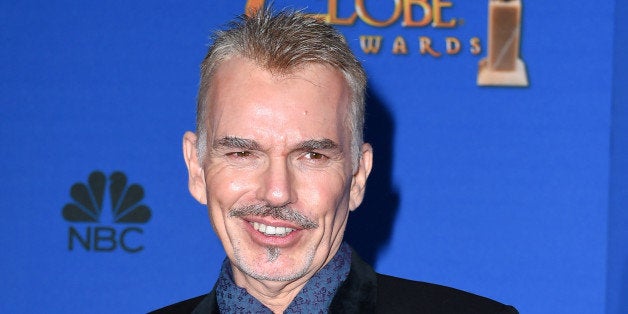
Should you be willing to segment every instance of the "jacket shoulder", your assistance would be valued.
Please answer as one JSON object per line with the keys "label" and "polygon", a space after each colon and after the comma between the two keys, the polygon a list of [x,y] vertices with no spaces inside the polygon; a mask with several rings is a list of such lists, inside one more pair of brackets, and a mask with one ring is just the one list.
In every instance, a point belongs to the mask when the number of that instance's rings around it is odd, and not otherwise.
{"label": "jacket shoulder", "polygon": [[153,311],[148,314],[171,314],[188,313],[192,313],[197,306],[203,301],[203,299],[207,297],[207,294],[188,299],[174,304],[172,304],[167,306]]}
{"label": "jacket shoulder", "polygon": [[516,309],[493,300],[457,289],[429,283],[409,280],[381,274],[377,274],[377,312],[380,313],[454,313],[483,314],[487,313],[504,314],[514,314],[518,313]]}

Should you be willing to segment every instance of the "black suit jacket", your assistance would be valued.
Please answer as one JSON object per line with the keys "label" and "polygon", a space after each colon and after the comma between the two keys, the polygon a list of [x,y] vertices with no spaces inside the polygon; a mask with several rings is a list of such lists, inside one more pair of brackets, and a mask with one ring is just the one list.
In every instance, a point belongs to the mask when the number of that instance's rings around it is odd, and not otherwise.
{"label": "black suit jacket", "polygon": [[[429,283],[413,281],[375,273],[373,269],[360,258],[357,254],[353,252],[350,272],[347,278],[339,288],[330,306],[329,313],[386,313],[447,314],[518,314],[517,309],[486,298],[459,290]],[[215,292],[215,288],[210,293],[162,308],[151,313],[157,314],[192,313],[219,313]]]}

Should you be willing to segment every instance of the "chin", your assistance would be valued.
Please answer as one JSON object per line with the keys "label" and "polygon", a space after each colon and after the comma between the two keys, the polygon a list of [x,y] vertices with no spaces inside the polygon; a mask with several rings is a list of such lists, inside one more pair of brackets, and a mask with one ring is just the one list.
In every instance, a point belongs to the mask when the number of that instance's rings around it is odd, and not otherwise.
{"label": "chin", "polygon": [[281,248],[271,247],[267,247],[263,252],[254,254],[251,250],[241,250],[237,248],[234,249],[234,265],[247,276],[257,280],[272,281],[293,281],[304,276],[311,267],[314,257],[313,251],[310,250],[305,256],[289,256],[284,254]]}

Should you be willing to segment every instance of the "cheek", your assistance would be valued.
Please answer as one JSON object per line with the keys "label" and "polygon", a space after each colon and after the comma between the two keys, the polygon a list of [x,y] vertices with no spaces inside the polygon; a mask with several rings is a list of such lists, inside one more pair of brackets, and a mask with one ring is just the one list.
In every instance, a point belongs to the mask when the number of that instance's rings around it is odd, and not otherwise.
{"label": "cheek", "polygon": [[227,225],[229,221],[228,216],[229,210],[239,204],[245,203],[244,199],[249,189],[247,183],[244,177],[232,174],[227,171],[218,171],[207,176],[207,189],[208,211],[211,223],[215,233],[224,241],[228,238]]}
{"label": "cheek", "polygon": [[316,175],[311,175],[306,179],[307,184],[304,185],[304,189],[299,193],[300,199],[306,203],[307,208],[313,211],[312,214],[321,218],[325,217],[325,220],[333,219],[333,216],[337,215],[339,211],[348,210],[348,187],[342,176]]}
{"label": "cheek", "polygon": [[233,207],[233,205],[237,203],[250,188],[250,182],[246,177],[241,174],[237,174],[229,173],[229,171],[222,171],[209,175],[207,178],[208,185],[207,186],[208,201],[212,208],[217,206],[223,211]]}
{"label": "cheek", "polygon": [[232,180],[228,183],[226,188],[232,193],[240,193],[247,190],[247,186],[249,186],[250,185],[243,181],[237,180]]}

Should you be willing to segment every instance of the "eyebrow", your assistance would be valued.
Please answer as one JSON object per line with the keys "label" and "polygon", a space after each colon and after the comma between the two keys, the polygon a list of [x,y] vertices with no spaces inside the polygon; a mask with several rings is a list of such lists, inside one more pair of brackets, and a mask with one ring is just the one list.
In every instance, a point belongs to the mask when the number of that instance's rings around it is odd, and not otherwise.
{"label": "eyebrow", "polygon": [[[261,146],[254,140],[241,138],[233,136],[227,136],[222,138],[215,142],[212,146],[215,149],[226,148],[230,148],[246,150],[261,150]],[[329,150],[338,149],[339,145],[330,139],[310,139],[312,140],[307,140],[300,143],[296,146],[297,150],[309,151],[314,150]]]}
{"label": "eyebrow", "polygon": [[321,139],[317,140],[313,139],[311,140],[307,140],[298,144],[297,149],[304,150],[323,150],[336,149],[340,146],[339,145],[333,141],[329,139]]}
{"label": "eyebrow", "polygon": [[223,148],[234,148],[246,150],[260,150],[260,145],[255,141],[250,139],[246,139],[232,136],[227,136],[217,141],[212,145],[214,149]]}

